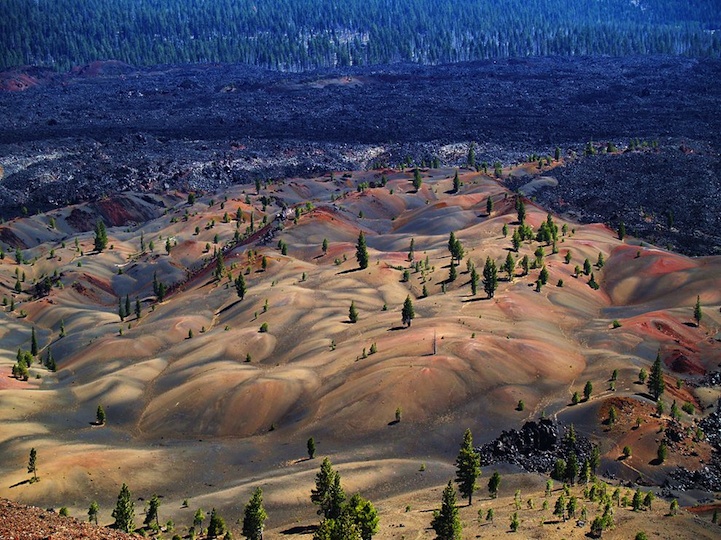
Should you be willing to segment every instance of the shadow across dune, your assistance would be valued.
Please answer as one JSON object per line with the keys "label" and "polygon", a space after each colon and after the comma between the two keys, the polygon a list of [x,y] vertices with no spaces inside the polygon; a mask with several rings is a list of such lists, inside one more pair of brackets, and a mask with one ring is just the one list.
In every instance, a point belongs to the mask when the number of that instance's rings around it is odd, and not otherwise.
{"label": "shadow across dune", "polygon": [[32,482],[29,480],[24,480],[10,486],[8,487],[10,488],[14,488],[22,485],[29,484]]}
{"label": "shadow across dune", "polygon": [[240,298],[238,299],[227,306],[218,311],[217,315],[220,315],[226,312],[242,301]]}
{"label": "shadow across dune", "polygon": [[296,526],[280,531],[284,535],[302,535],[314,533],[317,529],[317,525],[308,525],[304,526]]}
{"label": "shadow across dune", "polygon": [[395,331],[402,330],[406,328],[405,326],[396,326],[389,329],[387,330],[390,331]]}
{"label": "shadow across dune", "polygon": [[363,270],[360,268],[352,268],[354,269],[350,269],[339,272],[335,275],[343,275],[355,272],[357,272]]}

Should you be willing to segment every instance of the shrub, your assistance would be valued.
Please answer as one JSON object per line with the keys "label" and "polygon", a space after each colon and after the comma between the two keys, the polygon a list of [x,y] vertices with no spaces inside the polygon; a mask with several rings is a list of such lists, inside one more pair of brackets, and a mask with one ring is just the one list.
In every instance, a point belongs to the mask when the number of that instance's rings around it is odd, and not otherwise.
{"label": "shrub", "polygon": [[267,333],[269,328],[267,322],[263,322],[259,329],[260,334],[261,333]]}

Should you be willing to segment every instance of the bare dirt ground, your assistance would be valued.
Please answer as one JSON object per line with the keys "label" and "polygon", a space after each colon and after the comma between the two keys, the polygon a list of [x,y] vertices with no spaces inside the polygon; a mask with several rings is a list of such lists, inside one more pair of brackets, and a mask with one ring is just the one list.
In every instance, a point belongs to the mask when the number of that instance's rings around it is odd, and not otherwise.
{"label": "bare dirt ground", "polygon": [[[710,446],[688,435],[662,466],[651,462],[668,416],[658,419],[636,378],[660,350],[666,365],[667,399],[698,404],[695,416],[683,413],[681,424],[691,431],[713,401],[713,390],[694,387],[721,362],[719,262],[716,257],[692,259],[626,238],[623,242],[607,227],[555,219],[559,227],[558,253],[543,245],[549,282],[536,292],[537,268],[524,277],[518,267],[509,281],[503,271],[494,298],[471,294],[466,260],[481,270],[488,256],[501,265],[512,248],[501,229],[517,227],[512,193],[490,176],[462,169],[460,193],[450,193],[454,169],[423,170],[423,185],[417,193],[411,186],[412,173],[387,170],[388,185],[357,191],[356,185],[381,181],[381,172],[356,172],[312,179],[293,178],[262,185],[259,195],[245,185],[202,196],[192,205],[179,193],[127,205],[151,218],[109,228],[109,249],[94,253],[91,233],[80,232],[70,216],[86,211],[91,224],[100,213],[98,205],[81,205],[12,221],[6,228],[36,242],[22,252],[28,263],[17,265],[11,248],[0,262],[0,284],[15,308],[4,307],[0,359],[3,474],[0,496],[44,507],[68,506],[72,515],[83,517],[92,499],[100,502],[102,523],[108,523],[121,482],[130,484],[139,514],[151,494],[162,494],[161,520],[173,519],[184,534],[197,508],[218,508],[234,530],[252,489],[262,486],[269,515],[266,538],[305,537],[318,519],[308,497],[321,456],[329,456],[341,474],[347,493],[359,491],[376,503],[382,519],[378,538],[430,538],[431,510],[440,504],[440,489],[454,474],[453,463],[463,431],[470,426],[477,445],[544,413],[600,443],[606,480],[661,485],[676,464],[696,469],[711,458]],[[581,537],[589,531],[573,522],[540,524],[553,518],[540,508],[545,479],[508,468],[495,525],[478,524],[475,506],[461,509],[467,535],[505,535],[515,485],[535,501],[535,510],[521,510],[523,535],[541,538]],[[609,537],[628,538],[638,529],[671,531],[671,537],[715,538],[709,515],[660,518],[670,502],[658,500],[659,520],[621,508]],[[35,362],[26,383],[9,378],[18,347],[29,350],[31,326],[36,328],[42,360],[50,349],[59,369],[54,373]],[[291,215],[274,234],[233,243],[234,231],[271,220],[286,206],[302,208],[296,222]],[[242,272],[249,289],[240,301],[228,274],[215,280],[213,250],[225,246],[224,265],[234,280]],[[457,280],[448,283],[450,258],[446,243],[453,230],[466,251]],[[362,229],[371,254],[368,269],[358,270],[354,245]],[[599,291],[588,286],[589,277],[574,271],[586,258],[595,263],[600,252],[606,260],[602,268],[592,267]],[[34,297],[32,283],[57,271],[59,280],[48,296]],[[27,483],[27,457],[31,446],[38,450],[40,483]],[[141,317],[118,318],[118,300],[140,301]],[[570,407],[572,391],[581,391],[588,379],[595,387],[591,401]],[[408,329],[401,324],[400,308],[407,295],[413,299],[416,316]],[[538,229],[547,213],[527,200],[527,223]],[[712,492],[686,494],[670,491],[686,506],[715,496]],[[171,287],[166,299],[158,302],[152,287],[153,276]],[[612,402],[622,413],[617,426],[603,424]],[[701,297],[704,318],[698,328],[692,320],[696,295]],[[514,257],[533,256],[539,242],[525,242]],[[306,460],[305,442],[314,436],[319,458]],[[107,426],[93,426],[98,403],[107,411]],[[631,443],[634,457],[619,463],[619,448]],[[414,269],[408,255],[411,238],[421,270]],[[360,312],[357,324],[347,321],[351,301]],[[612,369],[619,369],[615,392],[608,388]],[[490,216],[485,211],[488,196],[496,203]],[[635,416],[643,417],[643,427],[634,431]],[[394,423],[396,408],[402,408],[402,422]]]}

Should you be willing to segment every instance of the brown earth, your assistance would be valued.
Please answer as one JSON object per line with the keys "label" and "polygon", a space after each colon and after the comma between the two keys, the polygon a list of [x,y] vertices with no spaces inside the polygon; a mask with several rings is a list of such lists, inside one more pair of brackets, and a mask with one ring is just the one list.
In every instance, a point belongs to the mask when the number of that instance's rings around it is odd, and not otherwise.
{"label": "brown earth", "polygon": [[[388,174],[388,186],[356,192],[354,185],[379,179],[376,172],[352,173],[351,177],[276,180],[256,192],[239,185],[188,204],[179,193],[156,199],[168,209],[145,221],[109,228],[111,249],[93,254],[91,234],[79,232],[67,219],[74,210],[87,212],[89,224],[105,212],[98,204],[55,210],[57,229],[49,229],[46,214],[14,220],[5,226],[24,238],[26,265],[0,259],[0,284],[17,305],[3,312],[0,372],[9,373],[18,347],[30,348],[30,328],[35,326],[43,359],[50,348],[59,368],[55,374],[34,363],[29,382],[0,383],[0,419],[3,423],[0,496],[42,506],[69,506],[72,515],[84,515],[92,498],[100,502],[102,522],[108,523],[119,485],[126,481],[137,496],[163,495],[162,515],[186,531],[195,509],[216,507],[234,524],[254,486],[262,485],[269,514],[268,539],[318,522],[308,496],[319,460],[304,460],[306,439],[315,437],[319,456],[330,456],[342,475],[347,493],[359,490],[377,504],[382,518],[378,538],[431,537],[428,526],[443,485],[453,476],[453,459],[466,426],[480,444],[544,411],[600,444],[608,477],[662,485],[671,466],[651,465],[658,422],[650,416],[654,408],[636,381],[640,367],[648,370],[659,349],[667,366],[667,399],[709,403],[710,394],[695,391],[698,373],[714,370],[721,360],[716,336],[721,325],[720,258],[691,259],[626,238],[622,243],[608,227],[567,222],[569,234],[559,236],[557,254],[544,245],[549,281],[538,293],[534,289],[539,270],[502,276],[494,298],[471,294],[465,260],[455,282],[448,282],[448,234],[454,231],[480,273],[487,256],[502,265],[511,245],[500,229],[516,227],[512,194],[490,177],[463,169],[461,193],[448,193],[454,170],[423,170],[423,188],[417,193],[410,187],[411,172]],[[712,538],[705,525],[686,514],[660,521],[620,509],[616,528],[607,537],[627,538],[639,528],[667,527],[680,537]],[[314,208],[270,235],[255,234],[232,246],[233,232],[247,230],[251,208],[257,225],[281,212],[281,203],[290,208],[311,202]],[[589,530],[571,522],[540,525],[552,518],[537,508],[522,519],[526,537],[580,537]],[[508,491],[498,505],[497,526],[476,523],[475,508],[461,509],[468,534],[505,535],[510,501]],[[697,468],[710,458],[709,445],[688,440],[671,463]],[[240,301],[228,276],[215,280],[213,251],[225,246],[224,262],[233,279],[243,272],[248,289]],[[508,482],[540,501],[545,479],[508,470]],[[40,301],[29,295],[31,281],[58,271],[62,285]],[[588,287],[588,276],[573,274],[586,257],[594,263],[601,251],[607,264],[593,270],[601,289]],[[368,269],[358,270],[354,248],[360,230],[366,234],[370,257]],[[117,317],[118,297],[141,300],[142,316]],[[26,460],[30,447],[38,449],[40,482],[27,485]],[[571,407],[569,396],[591,379],[596,389],[590,402]],[[400,307],[410,294],[417,314],[409,329],[401,326]],[[701,297],[705,315],[699,328],[688,324],[697,294]],[[547,213],[527,200],[528,223],[537,229]],[[163,302],[157,302],[152,288],[153,275],[173,288]],[[623,413],[617,426],[601,424],[611,402]],[[407,259],[411,238],[416,262],[428,260],[428,270],[416,271]],[[108,412],[107,426],[92,426],[98,403]],[[622,464],[617,459],[626,441],[632,441],[634,456]],[[16,268],[27,273],[22,293],[14,293]],[[516,256],[534,258],[535,242],[525,242]],[[351,301],[361,314],[356,324],[347,321]],[[612,369],[620,371],[615,392],[607,388]],[[489,217],[484,210],[489,195],[498,203]],[[397,407],[403,410],[401,423],[393,423]],[[635,416],[645,418],[642,427],[634,431]],[[327,255],[320,250],[324,237],[330,242]],[[694,418],[683,416],[683,426],[693,426]],[[288,245],[284,256],[277,245],[280,239]],[[240,205],[245,221],[233,219]],[[272,201],[263,213],[261,196]],[[166,238],[177,244],[165,253]],[[142,232],[147,251],[139,250]],[[677,377],[688,383],[675,389]]]}

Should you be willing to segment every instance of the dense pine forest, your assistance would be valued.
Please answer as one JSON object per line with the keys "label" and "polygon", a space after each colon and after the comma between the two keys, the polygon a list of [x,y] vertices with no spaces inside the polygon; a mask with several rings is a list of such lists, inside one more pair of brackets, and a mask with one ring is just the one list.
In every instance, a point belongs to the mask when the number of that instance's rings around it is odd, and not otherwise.
{"label": "dense pine forest", "polygon": [[556,55],[602,55],[663,54],[718,57],[721,53],[721,7],[717,0],[348,0],[341,2],[334,0],[4,0],[0,28],[0,68],[28,64],[41,65],[63,70],[98,59],[116,59],[138,66],[174,63],[231,62],[294,71],[312,68],[409,62],[432,64],[505,57]]}

